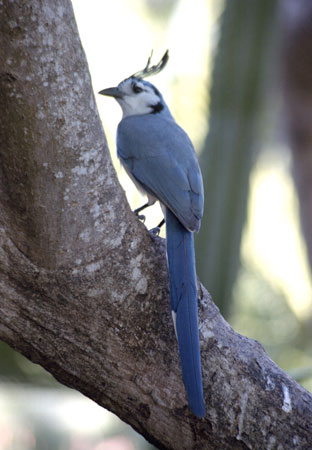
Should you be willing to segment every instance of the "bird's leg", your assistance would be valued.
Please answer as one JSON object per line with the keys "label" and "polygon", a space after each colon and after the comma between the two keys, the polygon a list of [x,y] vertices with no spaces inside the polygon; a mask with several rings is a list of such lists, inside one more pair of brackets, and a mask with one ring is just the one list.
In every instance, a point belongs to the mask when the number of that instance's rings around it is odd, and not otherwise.
{"label": "bird's leg", "polygon": [[136,209],[133,211],[136,216],[137,216],[139,220],[143,221],[144,224],[146,217],[144,215],[140,215],[139,213],[149,206],[151,205],[148,202],[146,203],[140,207]]}
{"label": "bird's leg", "polygon": [[161,219],[163,220],[158,224],[158,226],[150,230],[150,231],[153,235],[158,236],[160,232],[161,228],[164,224],[165,223],[165,219]]}

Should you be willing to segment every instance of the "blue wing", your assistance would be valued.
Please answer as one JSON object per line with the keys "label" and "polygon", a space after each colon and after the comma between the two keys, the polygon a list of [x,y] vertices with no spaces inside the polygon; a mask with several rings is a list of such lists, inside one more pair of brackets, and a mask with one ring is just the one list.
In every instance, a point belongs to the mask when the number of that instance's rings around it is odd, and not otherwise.
{"label": "blue wing", "polygon": [[138,116],[129,116],[122,120],[118,127],[117,142],[117,149],[118,155],[122,162],[144,189],[158,199],[166,206],[171,209],[183,225],[189,230],[198,231],[203,211],[203,186],[201,174],[192,144],[185,132],[170,118],[159,117],[149,114]]}

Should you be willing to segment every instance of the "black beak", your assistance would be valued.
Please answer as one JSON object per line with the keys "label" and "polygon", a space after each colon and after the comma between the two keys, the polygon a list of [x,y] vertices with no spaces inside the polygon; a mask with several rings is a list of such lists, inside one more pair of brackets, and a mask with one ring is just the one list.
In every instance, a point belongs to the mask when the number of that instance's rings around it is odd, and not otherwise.
{"label": "black beak", "polygon": [[110,88],[104,89],[99,92],[99,94],[109,96],[116,98],[122,98],[122,94],[118,87],[114,87]]}

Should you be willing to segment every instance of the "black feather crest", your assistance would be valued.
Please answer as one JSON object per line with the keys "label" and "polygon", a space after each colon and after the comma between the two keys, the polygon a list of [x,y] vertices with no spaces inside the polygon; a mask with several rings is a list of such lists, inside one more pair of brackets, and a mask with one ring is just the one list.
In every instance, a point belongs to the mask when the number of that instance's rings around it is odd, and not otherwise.
{"label": "black feather crest", "polygon": [[135,73],[130,77],[128,78],[136,78],[143,79],[153,75],[157,74],[163,70],[167,63],[169,58],[169,50],[167,50],[161,59],[158,63],[152,66],[150,66],[151,60],[153,53],[153,49],[150,56],[144,69]]}

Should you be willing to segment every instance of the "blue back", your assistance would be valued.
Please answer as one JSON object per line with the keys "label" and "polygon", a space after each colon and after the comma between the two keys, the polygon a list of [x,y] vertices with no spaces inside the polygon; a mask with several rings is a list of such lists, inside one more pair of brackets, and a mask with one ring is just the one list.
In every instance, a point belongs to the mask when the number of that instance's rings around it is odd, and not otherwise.
{"label": "blue back", "polygon": [[203,186],[201,173],[191,141],[182,128],[178,126],[171,116],[160,114],[135,115],[126,117],[119,123],[117,135],[117,153],[122,162],[136,179],[145,187],[146,191],[151,193],[165,205],[170,208],[185,227],[192,231],[199,231],[200,222],[203,212]]}

